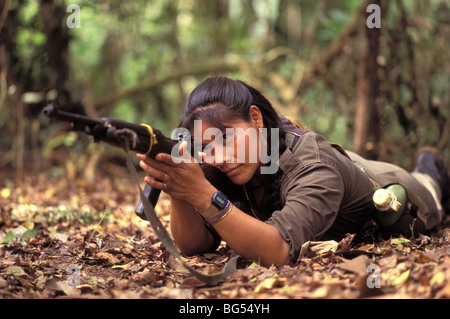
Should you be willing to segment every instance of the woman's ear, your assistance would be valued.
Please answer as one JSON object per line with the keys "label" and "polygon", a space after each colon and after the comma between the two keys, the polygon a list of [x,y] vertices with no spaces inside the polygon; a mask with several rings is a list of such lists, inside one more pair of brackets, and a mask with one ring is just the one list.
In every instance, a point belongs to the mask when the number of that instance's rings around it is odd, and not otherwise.
{"label": "woman's ear", "polygon": [[257,129],[259,129],[264,127],[262,114],[258,107],[254,105],[253,104],[250,108],[249,113],[250,117],[250,121],[253,127],[254,127]]}

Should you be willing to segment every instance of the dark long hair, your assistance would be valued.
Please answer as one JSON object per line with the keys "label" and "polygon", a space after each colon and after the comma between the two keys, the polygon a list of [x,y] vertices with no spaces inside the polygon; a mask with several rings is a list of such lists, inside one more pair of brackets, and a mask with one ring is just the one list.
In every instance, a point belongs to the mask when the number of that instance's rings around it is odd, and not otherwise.
{"label": "dark long hair", "polygon": [[[193,90],[189,97],[184,110],[184,118],[181,126],[189,129],[193,128],[194,120],[204,120],[213,126],[222,130],[225,129],[225,124],[237,119],[241,119],[250,122],[250,116],[249,110],[252,105],[257,106],[261,112],[263,119],[264,126],[267,130],[267,136],[268,150],[271,150],[271,128],[279,128],[279,145],[278,150],[281,155],[286,148],[285,141],[285,133],[277,113],[269,101],[256,89],[241,81],[232,79],[225,77],[213,77],[205,80]],[[263,211],[259,212],[259,217],[264,220],[269,218],[275,210],[281,209],[280,190],[280,183],[282,171],[280,169],[274,174],[267,175],[265,183],[265,189],[264,203],[260,205]]]}

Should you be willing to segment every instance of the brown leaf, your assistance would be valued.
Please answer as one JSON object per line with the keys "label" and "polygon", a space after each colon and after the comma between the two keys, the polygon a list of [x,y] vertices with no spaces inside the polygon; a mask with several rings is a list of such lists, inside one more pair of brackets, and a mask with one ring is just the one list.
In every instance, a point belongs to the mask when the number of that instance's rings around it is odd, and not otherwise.
{"label": "brown leaf", "polygon": [[109,253],[105,252],[99,252],[94,256],[97,258],[105,261],[109,264],[114,265],[119,263],[120,262],[118,258],[115,256]]}
{"label": "brown leaf", "polygon": [[259,284],[258,284],[254,291],[254,292],[258,294],[259,293],[265,292],[269,290],[271,290],[275,287],[279,287],[283,286],[286,282],[286,279],[282,278],[274,277],[268,277],[270,278],[266,278]]}
{"label": "brown leaf", "polygon": [[328,252],[336,252],[336,251],[338,247],[338,243],[337,242],[333,240],[328,240],[330,241],[310,241],[306,242],[302,245],[299,258],[303,256],[312,256],[322,254]]}
{"label": "brown leaf", "polygon": [[351,246],[356,235],[357,234],[347,234],[339,243],[337,252],[345,252],[349,250],[350,250]]}
{"label": "brown leaf", "polygon": [[392,255],[382,258],[378,261],[378,263],[381,267],[386,268],[393,268],[397,266],[398,257],[397,254],[392,254]]}
{"label": "brown leaf", "polygon": [[69,297],[79,297],[80,293],[76,288],[72,288],[65,282],[60,281],[54,278],[50,278],[50,279],[46,281],[45,286],[48,289],[60,292],[62,292]]}
{"label": "brown leaf", "polygon": [[431,262],[435,262],[437,261],[430,256],[426,254],[421,253],[417,259],[416,262],[420,264]]}
{"label": "brown leaf", "polygon": [[439,292],[436,296],[436,298],[440,299],[441,298],[450,298],[450,280]]}
{"label": "brown leaf", "polygon": [[363,276],[367,274],[367,268],[369,264],[369,258],[365,255],[360,255],[360,256],[345,262],[337,265],[338,268],[351,272],[355,273],[358,275]]}
{"label": "brown leaf", "polygon": [[450,256],[450,246],[444,246],[424,253],[424,256],[432,260],[437,261],[443,256]]}

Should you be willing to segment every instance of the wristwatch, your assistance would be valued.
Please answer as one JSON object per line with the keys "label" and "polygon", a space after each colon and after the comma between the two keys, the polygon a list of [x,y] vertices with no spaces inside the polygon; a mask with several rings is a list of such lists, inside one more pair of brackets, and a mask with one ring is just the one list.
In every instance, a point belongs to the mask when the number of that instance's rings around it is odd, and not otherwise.
{"label": "wristwatch", "polygon": [[208,218],[212,216],[220,210],[224,209],[227,205],[228,199],[222,192],[218,191],[212,196],[212,202],[210,207],[209,207],[205,210],[199,213],[205,218]]}

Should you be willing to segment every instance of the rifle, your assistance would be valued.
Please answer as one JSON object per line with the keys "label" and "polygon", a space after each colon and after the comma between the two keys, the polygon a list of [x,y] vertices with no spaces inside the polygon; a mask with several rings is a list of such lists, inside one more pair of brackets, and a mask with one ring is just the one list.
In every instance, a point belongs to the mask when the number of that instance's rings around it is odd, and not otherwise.
{"label": "rifle", "polygon": [[[173,148],[178,146],[180,142],[187,140],[185,135],[179,134],[176,139],[166,137],[161,131],[146,124],[137,124],[115,119],[104,117],[99,119],[95,119],[87,116],[62,110],[56,102],[50,102],[43,110],[44,115],[49,118],[71,123],[71,129],[75,131],[80,131],[92,136],[94,142],[104,142],[112,146],[123,148],[124,139],[128,145],[130,150],[136,152],[147,155],[154,158],[159,153],[166,153],[171,154]],[[234,184],[218,169],[206,163],[200,164],[205,176],[212,185],[223,192],[233,202],[237,204],[244,201],[242,189],[238,186]],[[155,207],[160,196],[161,190],[153,188],[145,183],[144,191],[145,197],[149,199],[150,203]],[[140,200],[134,212],[142,219],[147,220],[145,216],[142,200]],[[191,142],[191,155],[195,146]]]}
{"label": "rifle", "polygon": [[[176,140],[165,137],[161,131],[145,124],[137,124],[109,118],[94,119],[90,117],[61,110],[55,102],[51,102],[43,110],[44,116],[71,123],[72,130],[81,131],[92,136],[95,142],[101,141],[116,147],[124,148],[126,152],[130,150],[144,154],[154,158],[159,152],[171,154],[172,149],[185,139],[186,135],[179,135]],[[235,271],[238,258],[234,253],[221,272],[214,274],[203,274],[186,263],[156,214],[154,209],[161,191],[153,188],[146,184],[144,190],[141,189],[135,169],[131,162],[129,154],[127,154],[127,166],[137,183],[140,193],[140,200],[135,212],[141,218],[150,222],[156,234],[169,252],[193,275],[198,279],[210,285],[215,285]],[[227,195],[230,200],[236,204],[244,200],[241,188],[232,183],[220,170],[206,163],[201,163],[201,167],[207,179],[218,189]]]}

